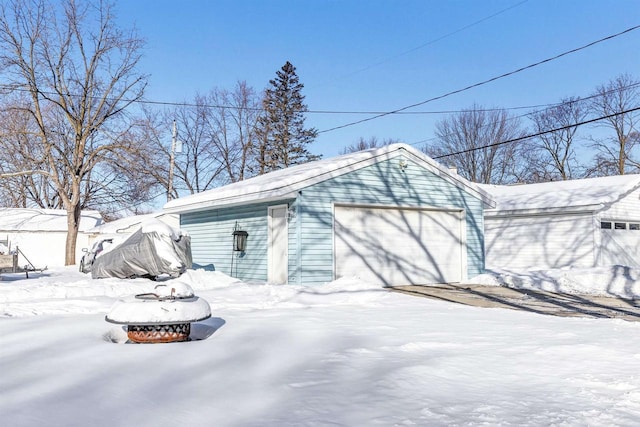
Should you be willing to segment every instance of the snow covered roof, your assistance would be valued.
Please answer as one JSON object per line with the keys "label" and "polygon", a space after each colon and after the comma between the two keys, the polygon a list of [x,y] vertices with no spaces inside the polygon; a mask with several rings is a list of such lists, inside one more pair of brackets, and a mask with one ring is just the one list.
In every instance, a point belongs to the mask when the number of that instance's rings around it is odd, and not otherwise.
{"label": "snow covered roof", "polygon": [[487,205],[494,205],[491,196],[475,184],[468,181],[411,146],[406,144],[392,144],[384,147],[361,151],[336,157],[298,165],[283,169],[218,188],[179,198],[168,202],[164,207],[164,211],[172,213],[181,213],[202,210],[210,208],[236,205],[259,200],[262,201],[281,200],[285,198],[294,198],[299,190],[326,180],[354,171],[381,161],[387,160],[400,156],[406,156],[451,183],[477,196]]}
{"label": "snow covered roof", "polygon": [[[103,223],[87,231],[92,233],[103,234],[108,234],[127,233],[135,231],[145,222],[152,219],[160,219],[166,222],[170,222],[173,225],[178,226],[179,220],[177,216],[167,214],[163,212],[158,212],[154,213],[141,215],[134,215],[116,220]],[[169,219],[164,217],[172,217]]]}
{"label": "snow covered roof", "polygon": [[[65,210],[32,208],[0,208],[0,230],[4,232],[9,231],[67,231],[67,213]],[[102,223],[103,219],[100,213],[94,210],[85,210],[81,212],[80,231],[84,232]]]}
{"label": "snow covered roof", "polygon": [[597,210],[620,199],[632,191],[640,187],[640,175],[625,175],[552,182],[532,184],[512,185],[479,185],[493,196],[497,204],[495,212],[521,211],[580,210]]}

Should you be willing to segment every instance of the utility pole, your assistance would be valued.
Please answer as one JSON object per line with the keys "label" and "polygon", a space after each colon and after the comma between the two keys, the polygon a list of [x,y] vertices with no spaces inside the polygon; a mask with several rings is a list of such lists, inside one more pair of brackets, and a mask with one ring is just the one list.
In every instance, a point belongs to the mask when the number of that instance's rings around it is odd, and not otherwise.
{"label": "utility pole", "polygon": [[167,201],[170,201],[172,198],[173,184],[173,180],[175,160],[175,153],[177,141],[177,132],[176,121],[174,120],[173,122],[172,139],[169,170],[168,184]]}

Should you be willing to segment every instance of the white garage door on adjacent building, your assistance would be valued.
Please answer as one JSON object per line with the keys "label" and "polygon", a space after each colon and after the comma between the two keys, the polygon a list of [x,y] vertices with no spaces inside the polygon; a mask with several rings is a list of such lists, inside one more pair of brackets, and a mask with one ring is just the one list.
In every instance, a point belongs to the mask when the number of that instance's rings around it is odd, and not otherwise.
{"label": "white garage door on adjacent building", "polygon": [[592,214],[588,212],[581,214],[539,215],[523,216],[485,216],[485,232],[487,268],[492,269],[508,268],[519,269],[544,269],[568,267],[591,267],[595,266],[593,223]]}
{"label": "white garage door on adjacent building", "polygon": [[363,280],[387,286],[460,282],[466,275],[466,228],[463,210],[441,210],[410,208],[336,205],[334,213],[334,255],[335,277],[358,277]]}
{"label": "white garage door on adjacent building", "polygon": [[601,228],[601,248],[599,264],[600,266],[620,265],[640,267],[640,221],[612,220],[604,220],[600,222]]}

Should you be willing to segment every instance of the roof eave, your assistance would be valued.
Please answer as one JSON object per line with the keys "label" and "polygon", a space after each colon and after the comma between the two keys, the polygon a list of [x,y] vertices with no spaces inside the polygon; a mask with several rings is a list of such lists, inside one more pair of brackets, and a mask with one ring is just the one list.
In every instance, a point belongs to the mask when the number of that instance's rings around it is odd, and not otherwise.
{"label": "roof eave", "polygon": [[466,191],[470,192],[480,199],[483,203],[485,208],[495,208],[497,204],[495,200],[491,194],[478,186],[477,184],[467,180],[456,173],[452,173],[448,168],[427,156],[426,154],[420,153],[418,157],[413,153],[405,150],[406,153],[416,158],[422,162],[436,169],[440,177],[459,187],[461,187]]}
{"label": "roof eave", "polygon": [[264,193],[262,197],[256,197],[253,195],[250,197],[229,197],[224,199],[220,199],[205,201],[200,201],[189,204],[173,207],[163,208],[163,212],[171,214],[181,214],[192,213],[214,209],[229,208],[255,203],[270,203],[276,201],[281,201],[295,199],[297,196],[297,191],[291,191],[291,192],[271,194]]}
{"label": "roof eave", "polygon": [[429,170],[457,187],[469,192],[482,201],[485,207],[495,207],[496,203],[490,193],[480,188],[475,184],[452,172],[425,154],[414,149],[408,150],[404,144],[399,144],[392,149],[388,150],[381,149],[369,157],[346,163],[334,169],[323,172],[311,177],[306,177],[276,190],[259,191],[245,195],[235,195],[207,200],[198,199],[191,203],[187,202],[177,203],[174,207],[170,203],[163,208],[163,212],[172,213],[182,213],[193,212],[224,207],[230,207],[250,203],[267,202],[291,198],[295,198],[298,191],[321,182],[358,170],[376,163],[381,160],[389,160],[404,155],[423,165]]}
{"label": "roof eave", "polygon": [[485,218],[492,218],[515,217],[524,216],[543,216],[552,215],[575,214],[586,214],[595,212],[599,210],[603,207],[602,204],[593,204],[589,205],[561,207],[537,208],[509,209],[491,209],[485,210]]}

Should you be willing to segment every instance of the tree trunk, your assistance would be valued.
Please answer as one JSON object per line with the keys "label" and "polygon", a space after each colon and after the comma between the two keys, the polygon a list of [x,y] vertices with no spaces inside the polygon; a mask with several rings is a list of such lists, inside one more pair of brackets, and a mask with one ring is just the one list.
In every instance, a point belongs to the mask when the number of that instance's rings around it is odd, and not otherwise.
{"label": "tree trunk", "polygon": [[80,204],[71,205],[67,210],[67,223],[68,227],[65,250],[65,265],[74,265],[76,262],[75,258],[76,248],[76,243],[79,229],[81,213]]}

